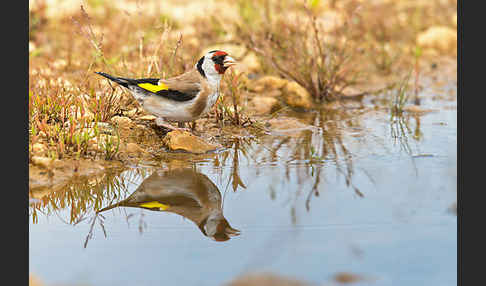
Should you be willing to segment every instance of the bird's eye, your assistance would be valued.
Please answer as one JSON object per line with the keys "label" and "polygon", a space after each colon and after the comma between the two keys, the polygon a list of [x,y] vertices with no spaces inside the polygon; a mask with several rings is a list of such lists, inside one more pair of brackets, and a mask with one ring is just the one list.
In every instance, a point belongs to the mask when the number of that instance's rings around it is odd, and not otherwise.
{"label": "bird's eye", "polygon": [[223,64],[224,59],[225,55],[219,55],[217,56],[213,56],[212,59],[216,64]]}

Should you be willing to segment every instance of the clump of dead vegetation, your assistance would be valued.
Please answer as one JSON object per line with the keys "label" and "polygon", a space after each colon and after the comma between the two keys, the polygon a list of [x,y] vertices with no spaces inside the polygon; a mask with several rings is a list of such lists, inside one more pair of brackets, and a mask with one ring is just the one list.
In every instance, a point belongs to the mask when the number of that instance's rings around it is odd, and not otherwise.
{"label": "clump of dead vegetation", "polygon": [[[235,23],[235,38],[257,54],[266,65],[265,70],[296,82],[307,90],[317,102],[332,100],[343,95],[346,88],[360,85],[369,81],[370,77],[377,74],[383,76],[391,75],[394,69],[408,70],[416,58],[415,40],[419,32],[432,25],[445,24],[443,19],[450,19],[454,12],[454,1],[431,1],[427,3],[417,3],[413,1],[381,1],[367,2],[352,0],[333,1],[329,3],[325,1],[253,1],[240,0],[238,4],[242,21]],[[437,11],[437,7],[442,7],[442,11]]]}
{"label": "clump of dead vegetation", "polygon": [[264,5],[258,8],[255,1],[240,1],[240,8],[242,16],[247,22],[254,23],[253,25],[237,25],[237,33],[248,48],[255,52],[274,70],[283,77],[296,82],[302,86],[318,101],[322,101],[328,98],[340,95],[343,89],[357,82],[359,75],[359,66],[356,62],[356,56],[360,54],[360,47],[349,42],[349,34],[353,29],[354,24],[352,20],[355,10],[348,11],[344,16],[343,23],[336,23],[332,30],[325,32],[326,26],[316,17],[317,13],[313,10],[312,6],[304,5],[293,7],[288,6],[283,9],[290,11],[301,11],[293,14],[287,13],[280,16],[271,12],[277,10],[278,6]]}
{"label": "clump of dead vegetation", "polygon": [[242,108],[243,95],[242,91],[243,87],[243,82],[239,79],[246,74],[240,73],[236,74],[233,70],[229,70],[224,76],[222,86],[222,92],[215,109],[215,117],[220,126],[223,127],[228,124],[242,127],[251,125],[255,123],[252,119],[245,114]]}

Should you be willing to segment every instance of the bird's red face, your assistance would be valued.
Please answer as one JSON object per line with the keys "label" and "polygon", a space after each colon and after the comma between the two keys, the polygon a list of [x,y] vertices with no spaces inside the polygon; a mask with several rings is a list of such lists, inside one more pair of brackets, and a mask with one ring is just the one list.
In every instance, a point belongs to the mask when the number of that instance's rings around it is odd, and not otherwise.
{"label": "bird's red face", "polygon": [[236,61],[227,54],[226,52],[218,50],[213,51],[209,52],[212,53],[211,59],[214,63],[214,67],[216,71],[220,74],[224,74],[225,71],[231,66],[236,64]]}

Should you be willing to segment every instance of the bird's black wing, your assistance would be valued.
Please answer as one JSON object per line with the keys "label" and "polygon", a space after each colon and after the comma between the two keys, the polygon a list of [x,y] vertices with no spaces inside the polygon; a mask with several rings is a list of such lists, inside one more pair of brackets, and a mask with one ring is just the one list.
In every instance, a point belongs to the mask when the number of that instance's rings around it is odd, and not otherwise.
{"label": "bird's black wing", "polygon": [[196,96],[199,91],[192,91],[188,93],[176,90],[170,89],[166,89],[168,90],[161,90],[155,93],[156,95],[164,97],[173,100],[182,102],[186,101],[191,100]]}
{"label": "bird's black wing", "polygon": [[127,88],[130,86],[146,83],[154,85],[158,84],[159,79],[154,78],[134,79],[118,77],[112,76],[108,74],[101,72],[94,72],[113,81]]}
{"label": "bird's black wing", "polygon": [[200,85],[197,83],[193,83],[185,81],[170,80],[166,81],[155,78],[150,78],[134,79],[118,77],[115,77],[105,73],[97,72],[99,74],[123,86],[132,90],[137,90],[142,92],[142,94],[148,95],[152,94],[181,102],[192,100],[200,91]]}

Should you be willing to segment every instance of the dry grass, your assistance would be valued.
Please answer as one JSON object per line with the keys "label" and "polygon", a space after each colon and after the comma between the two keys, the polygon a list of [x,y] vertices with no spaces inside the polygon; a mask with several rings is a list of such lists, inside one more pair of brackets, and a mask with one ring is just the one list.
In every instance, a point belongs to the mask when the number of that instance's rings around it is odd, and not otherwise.
{"label": "dry grass", "polygon": [[222,85],[221,86],[222,91],[215,109],[215,117],[219,125],[223,127],[226,125],[233,125],[241,127],[252,125],[256,128],[255,123],[251,118],[247,116],[242,108],[243,95],[242,91],[243,87],[243,83],[240,78],[246,74],[242,73],[236,73],[232,70],[228,70],[224,76]]}
{"label": "dry grass", "polygon": [[390,75],[393,70],[406,68],[414,63],[416,51],[415,42],[418,33],[433,25],[452,25],[447,22],[455,12],[455,1],[421,1],[379,1],[367,2],[352,0],[334,1],[330,4],[324,1],[245,1],[238,1],[241,17],[245,20],[236,24],[236,37],[249,49],[257,53],[266,64],[266,70],[298,83],[308,91],[316,101],[320,102],[342,96],[344,88],[355,86],[367,81],[370,75]]}
{"label": "dry grass", "polygon": [[[106,2],[90,1],[68,13],[53,16],[45,2],[39,1],[29,9],[29,107],[30,151],[37,142],[47,146],[50,157],[61,158],[68,156],[110,159],[116,158],[116,141],[124,141],[115,133],[102,131],[99,123],[107,123],[115,115],[121,115],[139,106],[125,91],[92,73],[98,71],[129,77],[168,77],[176,75],[192,67],[206,47],[224,44],[244,45],[247,53],[254,52],[263,64],[259,74],[275,74],[297,82],[307,90],[317,102],[329,100],[340,96],[346,87],[352,87],[366,81],[370,75],[395,76],[414,67],[414,82],[419,78],[422,56],[418,55],[415,41],[417,34],[434,25],[452,26],[449,22],[456,9],[456,1],[360,1],[354,0],[324,1],[298,1],[240,0],[236,2],[221,0],[213,5],[227,12],[212,9],[212,13],[195,13],[190,19],[171,17],[173,11],[161,8],[160,13],[148,13],[151,9],[144,7],[157,2],[133,3],[129,1],[114,5]],[[230,124],[241,126],[251,123],[251,119],[245,116],[246,89],[249,81],[241,79],[247,74],[235,74],[227,73],[222,89],[224,98],[211,114],[221,125]],[[99,148],[91,148],[95,141]],[[171,2],[172,7],[181,7]]]}
{"label": "dry grass", "polygon": [[[120,139],[117,132],[111,132],[110,136],[104,136],[98,127],[101,122],[109,122],[112,117],[137,106],[130,96],[125,92],[94,74],[93,71],[104,71],[119,75],[138,77],[148,77],[157,75],[170,76],[177,74],[188,68],[183,62],[193,62],[181,56],[182,37],[172,39],[169,35],[172,28],[167,20],[154,25],[159,19],[149,19],[141,17],[135,21],[125,14],[108,10],[107,13],[118,14],[114,19],[99,22],[102,18],[89,15],[86,8],[81,6],[78,13],[49,19],[44,14],[46,8],[31,10],[30,38],[36,47],[30,52],[29,73],[29,109],[30,151],[37,142],[46,145],[49,150],[48,157],[61,158],[68,156],[83,156],[113,159],[117,152]],[[93,142],[97,142],[99,146],[93,150],[89,150]],[[133,26],[136,22],[140,27]],[[135,39],[134,34],[140,35]]]}
{"label": "dry grass", "polygon": [[[248,48],[255,52],[282,77],[295,81],[305,88],[318,101],[337,95],[346,87],[355,83],[359,74],[359,68],[356,64],[355,56],[359,54],[359,47],[351,45],[348,41],[348,35],[353,28],[352,18],[355,11],[350,12],[345,16],[344,22],[328,33],[324,32],[324,26],[318,20],[314,11],[306,5],[292,7],[293,11],[300,11],[293,15],[280,16],[274,15],[267,10],[271,9],[275,11],[277,7],[266,5],[259,7],[253,5],[242,8],[242,16],[248,15],[257,15],[261,17],[254,19],[248,18],[248,20],[258,23],[261,28],[256,30],[250,25],[238,25],[237,33]],[[263,9],[262,13],[257,13],[256,9]]]}

